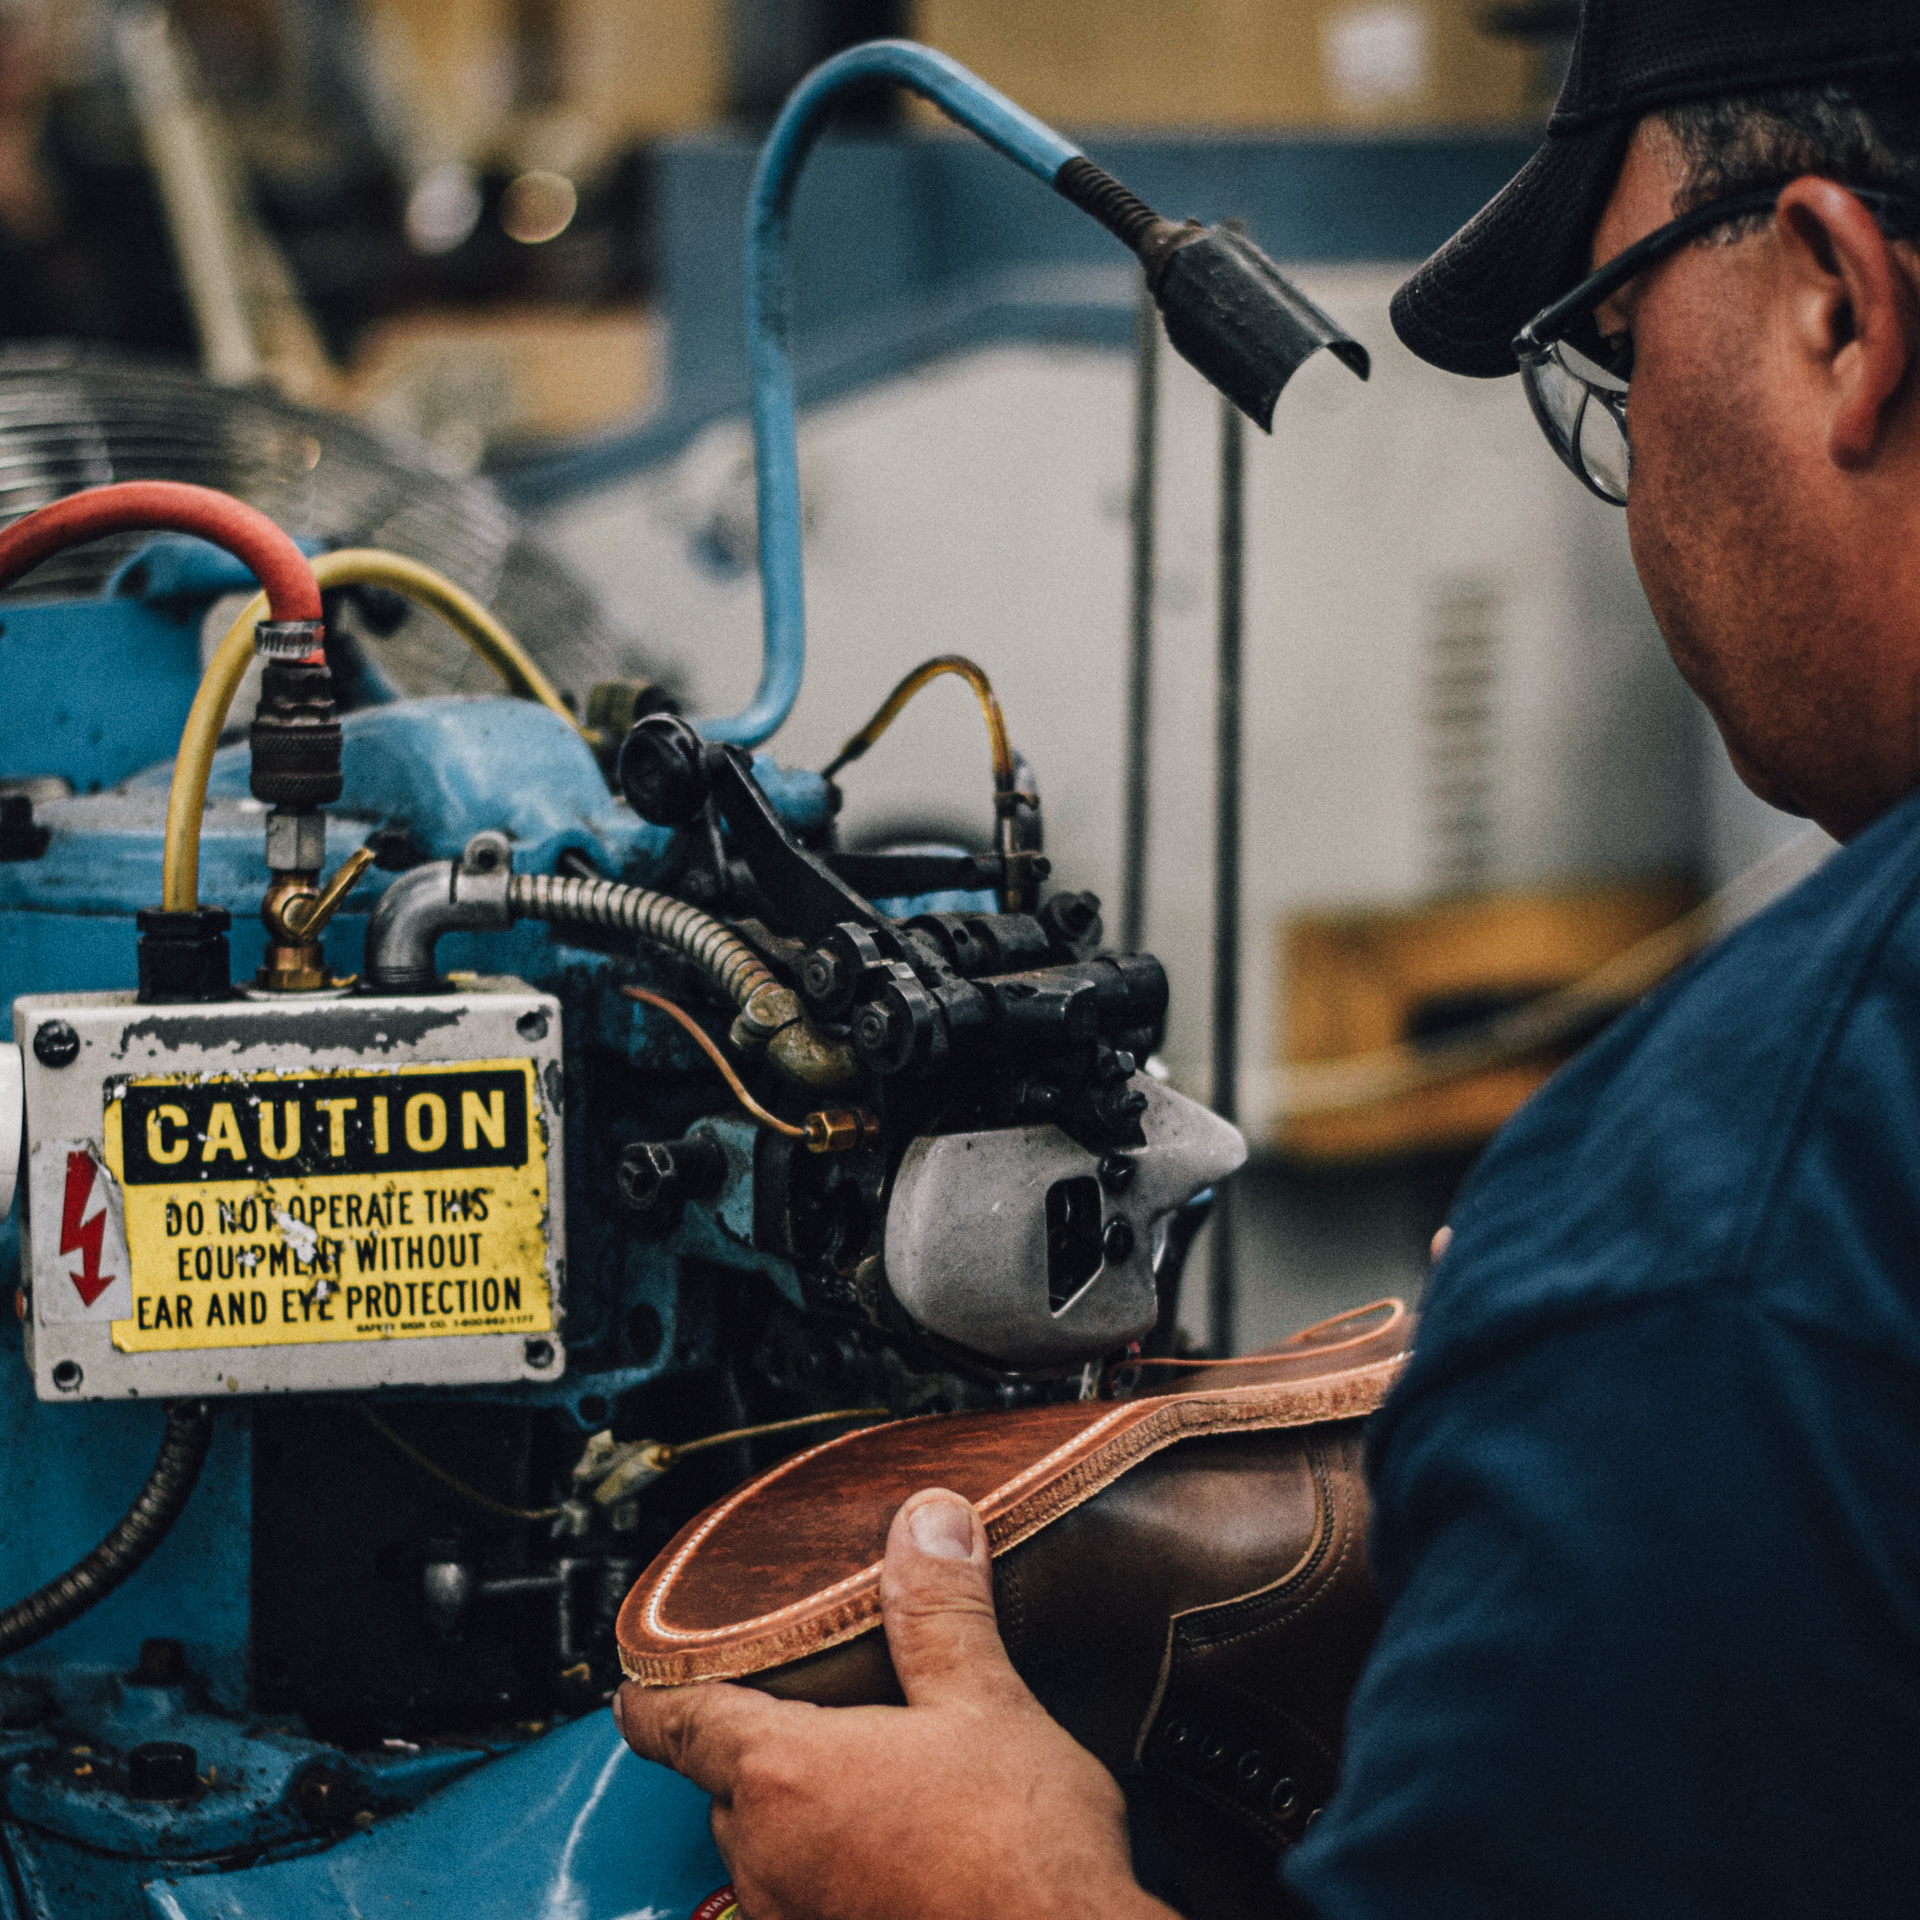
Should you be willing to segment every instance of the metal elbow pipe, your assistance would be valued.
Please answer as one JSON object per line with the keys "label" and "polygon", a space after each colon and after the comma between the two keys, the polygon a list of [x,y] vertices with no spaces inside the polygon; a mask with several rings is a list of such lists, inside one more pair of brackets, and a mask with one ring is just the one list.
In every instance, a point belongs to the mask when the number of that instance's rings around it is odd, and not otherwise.
{"label": "metal elbow pipe", "polygon": [[474,873],[449,862],[435,862],[404,873],[388,886],[370,917],[366,943],[365,973],[369,986],[382,992],[427,993],[442,984],[434,955],[439,938],[454,931],[492,931],[510,928],[514,917],[508,900],[509,872]]}

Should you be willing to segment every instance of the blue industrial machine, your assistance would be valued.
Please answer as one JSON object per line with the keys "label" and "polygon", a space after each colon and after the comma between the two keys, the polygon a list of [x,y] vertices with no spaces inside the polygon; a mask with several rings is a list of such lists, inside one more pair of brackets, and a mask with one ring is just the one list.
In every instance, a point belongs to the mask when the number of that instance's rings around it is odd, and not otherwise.
{"label": "blue industrial machine", "polygon": [[[1147,1073],[1167,1003],[1158,962],[1102,949],[1097,901],[1047,886],[1038,795],[979,670],[949,658],[912,675],[828,772],[857,757],[932,672],[964,674],[995,737],[994,851],[838,852],[833,781],[756,752],[793,705],[805,656],[787,337],[785,219],[801,162],[839,88],[878,75],[911,87],[1108,226],[1142,256],[1178,347],[1264,425],[1288,373],[1321,345],[1364,372],[1364,355],[1236,233],[1165,222],[1055,134],[926,48],[883,42],[838,58],[804,83],[768,139],[746,237],[766,646],[762,683],[743,714],[690,723],[659,687],[599,685],[570,719],[559,701],[408,691],[381,662],[397,616],[375,591],[329,598],[324,663],[262,622],[263,690],[252,734],[210,755],[203,815],[178,740],[205,720],[201,627],[250,576],[218,548],[167,536],[139,546],[93,594],[4,604],[0,806],[0,989],[14,1005],[14,1047],[0,1062],[0,1140],[20,1139],[0,1348],[0,1919],[510,1914],[680,1920],[724,1881],[697,1792],[626,1754],[601,1706],[619,1676],[611,1620],[636,1575],[688,1517],[747,1473],[845,1422],[1096,1393],[1107,1361],[1168,1339],[1180,1260],[1239,1136]],[[549,582],[514,622],[536,659],[587,657]],[[183,846],[198,858],[185,903],[172,897]],[[335,724],[326,766],[294,758]],[[351,544],[308,516],[310,550]]]}

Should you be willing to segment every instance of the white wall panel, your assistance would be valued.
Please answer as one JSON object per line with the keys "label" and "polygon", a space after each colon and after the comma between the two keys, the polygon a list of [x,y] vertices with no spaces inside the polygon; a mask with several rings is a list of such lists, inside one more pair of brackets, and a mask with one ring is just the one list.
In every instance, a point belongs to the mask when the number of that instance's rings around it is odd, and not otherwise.
{"label": "white wall panel", "polygon": [[[1283,395],[1272,440],[1249,433],[1244,1063],[1247,1119],[1262,1123],[1278,921],[1298,906],[1409,903],[1446,882],[1449,841],[1436,829],[1431,704],[1436,626],[1476,606],[1495,670],[1481,867],[1485,884],[1518,887],[1694,869],[1703,860],[1703,724],[1661,647],[1630,567],[1622,514],[1589,497],[1550,457],[1514,383],[1453,380],[1419,364],[1394,341],[1384,310],[1399,271],[1317,270],[1300,278],[1374,353],[1367,387],[1323,355]],[[1118,901],[1132,369],[1120,355],[1036,348],[984,351],[816,411],[802,423],[803,487],[808,504],[809,674],[795,715],[775,745],[783,760],[820,765],[911,664],[956,649],[987,667],[1041,779],[1056,877]],[[1175,974],[1168,1057],[1182,1081],[1204,1093],[1209,988],[1217,402],[1170,353],[1164,361],[1150,944]],[[704,530],[749,551],[751,499],[744,428],[720,427],[666,468],[567,508],[548,530],[683,665],[694,711],[732,710],[757,674],[759,594],[750,573],[725,581],[693,556]],[[954,682],[926,694],[845,783],[850,825],[883,817],[988,820],[986,747],[969,696]]]}

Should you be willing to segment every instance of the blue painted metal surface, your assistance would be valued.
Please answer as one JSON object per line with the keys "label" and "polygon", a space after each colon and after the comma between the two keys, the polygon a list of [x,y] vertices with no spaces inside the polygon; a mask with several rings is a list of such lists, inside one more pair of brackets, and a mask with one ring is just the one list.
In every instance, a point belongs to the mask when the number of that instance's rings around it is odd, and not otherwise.
{"label": "blue painted metal surface", "polygon": [[[145,1636],[163,1633],[181,1638],[216,1702],[237,1708],[244,1698],[247,1633],[246,1539],[250,1522],[251,1483],[245,1431],[239,1422],[220,1420],[195,1498],[139,1575],[54,1638],[11,1658],[0,1671],[10,1676],[67,1666],[129,1669]],[[0,1459],[6,1462],[5,1524],[0,1524],[0,1600],[10,1603],[70,1566],[93,1547],[127,1510],[158,1453],[164,1417],[157,1406],[102,1404],[81,1409],[44,1407],[34,1399],[21,1353],[18,1326],[9,1312],[0,1326]]]}
{"label": "blue painted metal surface", "polygon": [[[386,1911],[575,1920],[678,1920],[726,1877],[711,1843],[704,1795],[626,1753],[599,1712],[540,1739],[480,1737],[350,1753],[247,1711],[252,1483],[245,1407],[219,1408],[208,1463],[182,1517],[134,1579],[62,1631],[0,1665],[0,1920],[184,1920],[198,1915],[306,1920]],[[137,910],[158,900],[170,753],[200,677],[200,626],[214,598],[252,585],[243,567],[205,543],[168,539],[143,548],[95,601],[7,605],[0,649],[14,698],[0,717],[0,777],[60,774],[81,791],[35,809],[51,838],[42,858],[0,864],[0,1004],[23,992],[132,987]],[[606,874],[645,884],[659,875],[670,841],[609,793],[592,754],[560,718],[524,701],[448,698],[365,709],[345,717],[345,796],[331,811],[330,866],[381,824],[403,823],[428,857],[452,857],[481,828],[507,829],[521,870],[547,870],[570,848]],[[0,1528],[0,1602],[17,1599],[81,1558],[122,1516],[156,1457],[163,1414],[140,1404],[46,1405],[33,1399],[15,1318],[0,1317],[0,1447],[8,1488]],[[711,1070],[670,1023],[618,994],[619,961],[529,921],[501,934],[449,936],[439,951],[444,967],[517,973],[562,997],[570,1083],[582,1084],[588,1051],[610,1052],[642,1070],[649,1123],[676,1132],[715,1104]],[[569,1335],[575,1354],[618,1358],[608,1330],[643,1301],[659,1316],[660,1354],[650,1365],[596,1364],[540,1386],[444,1390],[448,1397],[564,1409],[583,1431],[602,1426],[620,1393],[705,1352],[677,1323],[676,1246],[635,1243],[610,1216],[605,1179],[569,1196]],[[260,959],[264,808],[248,796],[245,749],[217,756],[202,844],[202,899],[232,911],[235,974],[243,979]],[[792,1274],[751,1248],[750,1189],[739,1180],[690,1227],[689,1252],[764,1273],[793,1293]],[[124,1790],[126,1752],[151,1738],[193,1745],[204,1789],[185,1806],[135,1801]],[[780,769],[763,754],[754,765],[778,812],[801,831],[825,825],[830,793],[816,774]],[[367,914],[389,876],[375,870],[327,932],[328,963],[343,974],[360,967]],[[349,1836],[313,1827],[301,1791],[317,1767],[335,1776],[372,1825]],[[128,1679],[145,1638],[183,1641],[190,1681],[145,1688]],[[586,1138],[586,1102],[567,1103],[568,1166],[584,1170],[607,1144]],[[18,1259],[18,1213],[0,1225],[0,1303]],[[737,1161],[750,1164],[751,1128],[721,1119]]]}
{"label": "blue painted metal surface", "polygon": [[1078,149],[944,54],[909,41],[878,41],[840,53],[814,70],[791,94],[764,144],[749,195],[745,235],[745,314],[750,359],[763,617],[763,656],[760,682],[747,708],[735,716],[700,723],[709,739],[756,746],[782,725],[797,696],[804,667],[805,637],[802,537],[792,358],[789,217],[797,180],[835,98],[852,84],[885,78],[919,93],[1003,155],[1049,183]]}
{"label": "blue painted metal surface", "polygon": [[154,1878],[147,1887],[147,1920],[366,1920],[375,1915],[405,1915],[407,1920],[466,1920],[478,1912],[535,1920],[680,1920],[728,1878],[706,1827],[707,1798],[677,1776],[631,1755],[604,1714],[592,1714],[443,1791],[424,1806],[319,1853],[218,1875]]}
{"label": "blue painted metal surface", "polygon": [[[0,675],[8,695],[0,705],[0,778],[62,777],[81,790],[111,783],[174,749],[200,677],[199,612],[187,606],[105,598],[87,602],[7,604],[0,614]],[[114,688],[118,698],[102,699],[104,688]]]}
{"label": "blue painted metal surface", "polygon": [[[184,1826],[26,1760],[13,1767],[0,1734],[0,1795],[30,1913],[150,1916],[122,1854],[290,1844],[302,1832],[285,1792],[322,1748],[298,1734],[258,1736],[228,1717],[244,1706],[248,1636],[249,1458],[243,1419],[219,1418],[204,1477],[180,1522],[135,1580],[59,1634],[7,1662],[0,1678],[44,1678],[60,1693],[62,1723],[113,1748],[129,1744],[137,1706],[147,1735],[188,1739],[211,1765],[238,1768],[245,1791],[205,1797]],[[579,848],[602,872],[645,883],[657,873],[668,839],[609,794],[592,756],[564,721],[525,701],[446,697],[346,715],[346,795],[331,814],[330,865],[384,820],[404,820],[426,853],[449,858],[481,827],[506,826],[523,870],[548,869],[563,848]],[[111,792],[76,796],[38,810],[53,837],[43,859],[0,865],[0,1001],[26,991],[131,987],[135,973],[134,911],[156,899],[169,766],[160,765]],[[15,1599],[79,1559],[123,1514],[159,1448],[160,1409],[135,1405],[49,1406],[34,1401],[11,1314],[0,1322],[0,1458],[8,1463],[8,1506],[0,1534],[0,1599]],[[643,1070],[662,1130],[675,1132],[714,1104],[711,1071],[670,1024],[619,994],[612,956],[571,946],[530,921],[504,934],[451,936],[440,948],[444,966],[516,972],[562,996],[571,1077],[591,1046],[613,1051]],[[662,1323],[661,1357],[651,1365],[580,1370],[547,1386],[468,1390],[457,1397],[564,1408],[584,1430],[604,1424],[610,1402],[682,1355],[672,1249],[636,1243],[597,1205],[578,1195],[569,1210],[570,1338],[584,1350],[637,1302],[651,1305]],[[245,797],[245,753],[219,755],[202,852],[202,899],[231,909],[236,974],[256,965],[264,938],[254,913],[265,882],[261,806]],[[603,1790],[595,1807],[651,1806],[654,1824],[620,1839],[700,1863],[683,1877],[697,1899],[721,1878],[704,1839],[704,1801],[675,1784],[660,1800],[626,1779]],[[464,1747],[404,1763],[356,1757],[375,1806],[403,1804],[487,1755]],[[206,1698],[164,1700],[121,1685],[144,1637],[181,1638]],[[788,823],[807,830],[825,822],[828,794],[817,774],[779,769],[763,755],[755,766]],[[389,876],[375,871],[328,933],[329,962],[343,973],[358,970],[368,909]],[[697,1223],[700,1254],[765,1271],[777,1264],[746,1251],[736,1195],[725,1217]],[[473,1827],[498,1832],[519,1786],[477,1787]],[[569,1165],[589,1165],[584,1103],[568,1103]],[[591,1910],[628,1914],[646,1906],[630,1870],[619,1903]],[[17,1256],[17,1219],[9,1219],[0,1256],[9,1272]],[[96,603],[83,603],[62,644],[86,633]],[[588,1874],[614,1886],[611,1851]],[[90,678],[96,700],[114,695]]]}
{"label": "blue painted metal surface", "polygon": [[[48,1731],[5,1772],[4,1795],[8,1818],[43,1835],[127,1859],[193,1859],[311,1842],[314,1825],[298,1805],[302,1787],[315,1773],[377,1814],[404,1811],[497,1755],[521,1748],[521,1740],[479,1740],[351,1756],[283,1725],[267,1725],[212,1708],[196,1678],[170,1686],[144,1686],[115,1671],[78,1668],[67,1662],[51,1670],[49,1690],[57,1732]],[[163,1739],[193,1746],[201,1788],[194,1799],[178,1803],[135,1800],[125,1792],[124,1755],[143,1743]]]}
{"label": "blue painted metal surface", "polygon": [[0,672],[9,696],[0,709],[0,779],[58,776],[82,792],[108,786],[174,751],[201,675],[200,628],[207,609],[222,595],[255,587],[246,565],[222,549],[189,536],[166,536],[146,544],[116,571],[97,600],[11,601],[0,614]]}

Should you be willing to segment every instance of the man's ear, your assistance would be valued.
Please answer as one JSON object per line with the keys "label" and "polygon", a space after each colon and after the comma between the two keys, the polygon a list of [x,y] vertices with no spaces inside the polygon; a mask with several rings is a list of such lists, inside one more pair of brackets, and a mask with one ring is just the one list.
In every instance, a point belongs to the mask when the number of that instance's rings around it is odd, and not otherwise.
{"label": "man's ear", "polygon": [[1776,228],[1788,281],[1792,318],[1802,352],[1825,369],[1828,455],[1847,470],[1866,466],[1882,446],[1892,409],[1905,391],[1920,352],[1920,306],[1906,268],[1866,207],[1847,189],[1829,180],[1806,176],[1784,189],[1776,209]]}

